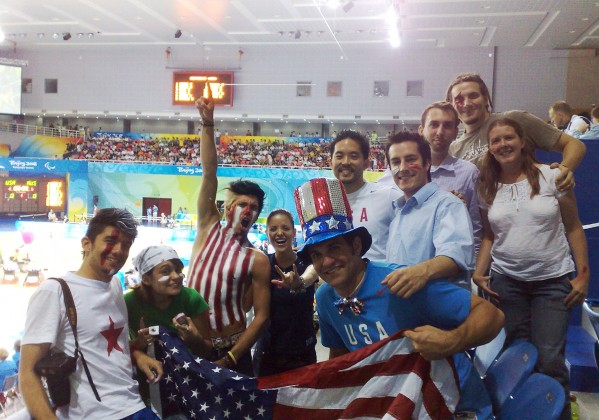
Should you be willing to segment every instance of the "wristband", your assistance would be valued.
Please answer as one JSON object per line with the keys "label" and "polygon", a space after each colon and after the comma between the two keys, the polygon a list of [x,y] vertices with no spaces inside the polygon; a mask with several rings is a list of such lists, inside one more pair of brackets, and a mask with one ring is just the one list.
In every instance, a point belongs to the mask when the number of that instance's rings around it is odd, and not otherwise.
{"label": "wristband", "polygon": [[237,364],[236,358],[235,357],[231,351],[228,351],[227,354],[228,357],[233,363],[235,367]]}

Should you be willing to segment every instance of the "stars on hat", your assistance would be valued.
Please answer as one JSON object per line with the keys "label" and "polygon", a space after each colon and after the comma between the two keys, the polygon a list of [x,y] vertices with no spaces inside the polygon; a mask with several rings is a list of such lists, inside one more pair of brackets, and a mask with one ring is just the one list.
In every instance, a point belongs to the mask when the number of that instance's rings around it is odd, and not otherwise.
{"label": "stars on hat", "polygon": [[349,230],[354,228],[353,227],[352,223],[348,220],[346,218],[345,222],[344,220],[345,230]]}
{"label": "stars on hat", "polygon": [[330,230],[337,229],[339,224],[339,221],[334,219],[332,215],[328,221],[326,222]]}
{"label": "stars on hat", "polygon": [[312,223],[311,225],[310,223],[309,230],[312,232],[318,231],[320,230],[320,226],[319,224],[315,219]]}

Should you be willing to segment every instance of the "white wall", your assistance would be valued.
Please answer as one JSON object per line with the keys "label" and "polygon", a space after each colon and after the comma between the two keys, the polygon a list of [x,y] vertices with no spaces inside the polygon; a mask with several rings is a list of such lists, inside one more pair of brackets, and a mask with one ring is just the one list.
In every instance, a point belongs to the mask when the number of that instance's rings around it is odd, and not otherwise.
{"label": "white wall", "polygon": [[525,48],[497,48],[497,55],[494,105],[494,110],[499,112],[516,109],[529,111],[544,120],[548,120],[548,107],[557,100],[565,98],[566,86],[566,77],[568,66],[568,51],[541,50]]}
{"label": "white wall", "polygon": [[[235,71],[235,83],[295,83],[299,81],[310,81],[314,84],[311,97],[296,97],[296,86],[235,86],[233,108],[219,108],[217,115],[264,114],[280,115],[284,114],[316,116],[320,114],[327,117],[363,115],[386,116],[399,115],[403,119],[418,119],[423,108],[431,102],[443,98],[447,84],[458,72],[477,71],[487,80],[492,80],[493,68],[492,48],[465,49],[402,49],[387,53],[367,50],[350,55],[350,60],[340,60],[338,55],[320,51],[281,50],[275,54],[271,51],[254,49],[244,55],[241,69]],[[29,60],[29,66],[24,68],[23,77],[33,79],[33,93],[24,95],[23,106],[25,112],[37,112],[42,109],[85,112],[90,110],[109,111],[189,113],[196,115],[193,107],[171,106],[172,69],[165,66],[163,48],[150,49],[80,52],[53,50],[19,57]],[[416,98],[406,96],[406,80],[424,80],[424,96]],[[373,97],[373,84],[375,80],[390,80],[390,96],[385,98]],[[343,81],[343,97],[326,97],[326,81]],[[178,59],[178,66],[185,69],[202,68],[193,56]],[[58,78],[58,94],[44,94],[45,78]]]}

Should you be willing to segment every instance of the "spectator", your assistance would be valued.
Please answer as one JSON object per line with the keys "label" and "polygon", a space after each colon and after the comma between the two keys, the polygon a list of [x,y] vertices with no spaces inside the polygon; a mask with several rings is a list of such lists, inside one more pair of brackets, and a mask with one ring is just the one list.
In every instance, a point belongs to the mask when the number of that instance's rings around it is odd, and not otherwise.
{"label": "spectator", "polygon": [[574,137],[578,138],[589,129],[589,122],[583,117],[573,114],[573,111],[570,105],[564,101],[556,101],[549,109],[549,115],[552,125],[565,133]]}
{"label": "spectator", "polygon": [[12,360],[8,360],[8,351],[4,348],[0,348],[0,390],[2,389],[2,385],[4,382],[5,378],[13,375],[17,374],[18,370],[17,364]]}
{"label": "spectator", "polygon": [[16,340],[14,344],[14,350],[15,352],[12,357],[13,362],[15,362],[18,371],[20,363],[20,362],[21,340]]}
{"label": "spectator", "polygon": [[[128,258],[129,250],[137,234],[137,221],[127,210],[108,208],[101,210],[91,219],[82,242],[83,260],[78,271],[65,273],[64,278],[72,294],[77,313],[79,350],[84,355],[90,375],[84,373],[82,363],[78,363],[76,371],[68,378],[71,396],[70,404],[57,408],[57,415],[62,418],[123,418],[133,415],[147,415],[139,418],[158,418],[146,409],[139,395],[137,385],[131,376],[133,359],[139,369],[145,373],[151,383],[157,382],[162,374],[162,364],[134,348],[130,351],[128,336],[123,330],[128,331],[127,316],[120,279],[115,275],[122,267]],[[75,352],[75,339],[66,315],[60,283],[47,280],[41,284],[29,301],[22,347],[20,370],[20,381],[22,393],[29,413],[33,418],[52,419],[56,417],[44,390],[40,377],[33,368],[52,348],[73,356]],[[93,394],[89,377],[93,378],[97,394]]]}
{"label": "spectator", "polygon": [[536,117],[521,111],[511,111],[501,114],[491,113],[492,103],[488,89],[480,75],[473,73],[465,73],[457,76],[450,84],[447,90],[446,100],[454,106],[465,128],[465,133],[450,145],[450,155],[472,162],[479,166],[481,157],[485,155],[488,148],[486,135],[490,124],[495,120],[502,117],[506,117],[516,120],[524,129],[531,143],[536,148],[556,151],[562,153],[562,161],[559,165],[561,173],[557,178],[558,186],[561,190],[572,189],[574,185],[573,171],[581,162],[585,153],[585,145],[577,139],[552,127]]}
{"label": "spectator", "polygon": [[[208,315],[208,306],[204,299],[193,289],[183,286],[184,273],[182,275],[183,263],[173,248],[163,245],[146,247],[134,258],[133,263],[137,272],[142,273],[140,285],[124,295],[129,321],[129,337],[135,341],[135,347],[141,350],[145,350],[154,337],[150,335],[148,327],[157,325],[165,327],[177,333],[193,353],[204,358],[208,356],[212,348],[209,338]],[[142,397],[147,401],[149,397],[149,390],[144,380],[139,380]],[[179,314],[184,314],[183,318],[178,318]]]}
{"label": "spectator", "polygon": [[380,184],[368,182],[363,178],[363,172],[368,168],[369,142],[364,136],[355,131],[345,130],[340,132],[330,144],[331,168],[335,177],[343,183],[353,214],[353,221],[355,226],[364,226],[372,233],[373,243],[366,255],[368,259],[382,261],[386,260],[390,224],[394,217],[393,202],[402,195],[396,187],[385,186]]}
{"label": "spectator", "polygon": [[437,184],[431,181],[430,173],[431,161],[431,152],[429,144],[417,133],[402,132],[392,137],[387,145],[387,159],[396,184],[405,195],[395,201],[395,217],[391,223],[387,251],[387,261],[408,265],[389,274],[385,280],[391,291],[401,297],[408,298],[430,281],[441,278],[449,280],[470,291],[470,274],[474,267],[474,242],[471,223],[467,210],[462,201],[452,194],[439,188]]}
{"label": "spectator", "polygon": [[[215,200],[218,187],[217,170],[217,151],[214,141],[214,104],[208,88],[208,98],[200,98],[196,104],[202,119],[203,129],[201,141],[201,160],[203,171],[200,190],[197,201],[197,233],[193,244],[189,272],[189,286],[197,290],[207,301],[211,308],[210,319],[210,336],[213,340],[214,351],[211,359],[218,364],[251,376],[253,372],[250,350],[260,336],[268,320],[270,299],[270,265],[265,254],[252,246],[248,238],[249,231],[262,210],[265,194],[257,184],[249,181],[236,181],[229,184],[225,205],[225,227],[221,223],[221,218]],[[247,325],[245,314],[253,304],[255,318]],[[226,260],[221,260],[221,255],[227,255]]]}
{"label": "spectator", "polygon": [[298,260],[293,248],[293,242],[295,231],[292,214],[288,211],[281,208],[271,212],[267,219],[267,231],[269,240],[276,252],[269,254],[271,286],[270,320],[267,327],[257,343],[254,355],[254,364],[256,376],[268,376],[315,363],[317,359],[315,350],[316,338],[313,323],[314,284],[318,279],[313,267]]}
{"label": "spectator", "polygon": [[533,148],[526,140],[521,126],[513,120],[502,118],[493,122],[488,130],[489,148],[482,165],[479,189],[481,197],[484,234],[473,279],[476,284],[498,302],[498,306],[505,314],[506,346],[517,339],[530,340],[539,351],[536,369],[558,380],[565,389],[567,403],[561,418],[570,419],[569,374],[565,358],[565,349],[570,309],[583,303],[587,294],[590,276],[586,238],[577,211],[576,202],[573,192],[559,192],[554,182],[559,172],[536,162]]}
{"label": "spectator", "polygon": [[597,106],[592,109],[591,114],[592,123],[591,128],[580,137],[580,139],[592,139],[599,140],[599,106]]}
{"label": "spectator", "polygon": [[[344,193],[337,180],[316,179],[304,184],[296,190],[296,205],[306,242],[298,252],[298,258],[314,265],[315,270],[326,283],[317,289],[316,300],[320,323],[322,344],[329,349],[329,358],[333,358],[381,340],[403,329],[407,329],[405,336],[412,341],[415,350],[428,360],[450,357],[455,365],[461,388],[456,412],[466,411],[475,412],[478,419],[492,419],[490,399],[481,380],[464,351],[490,341],[499,331],[503,323],[503,314],[490,303],[447,282],[426,283],[423,290],[409,297],[401,298],[396,295],[390,284],[381,285],[381,279],[400,268],[397,264],[372,261],[362,258],[371,243],[370,235],[365,227],[354,228],[349,217],[351,210],[344,203]],[[325,222],[333,218],[339,222],[335,225]],[[331,202],[327,197],[335,197]]]}

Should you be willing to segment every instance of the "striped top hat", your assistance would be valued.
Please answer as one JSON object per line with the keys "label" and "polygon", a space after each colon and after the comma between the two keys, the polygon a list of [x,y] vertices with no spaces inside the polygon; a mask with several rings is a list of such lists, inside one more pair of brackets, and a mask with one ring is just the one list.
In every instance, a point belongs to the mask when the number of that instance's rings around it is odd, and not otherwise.
{"label": "striped top hat", "polygon": [[372,241],[371,236],[365,227],[354,228],[352,221],[352,211],[342,184],[338,179],[316,178],[304,183],[294,191],[294,197],[305,243],[297,252],[298,257],[305,261],[311,261],[308,251],[310,246],[341,235],[358,235],[362,241],[362,256],[370,248]]}

